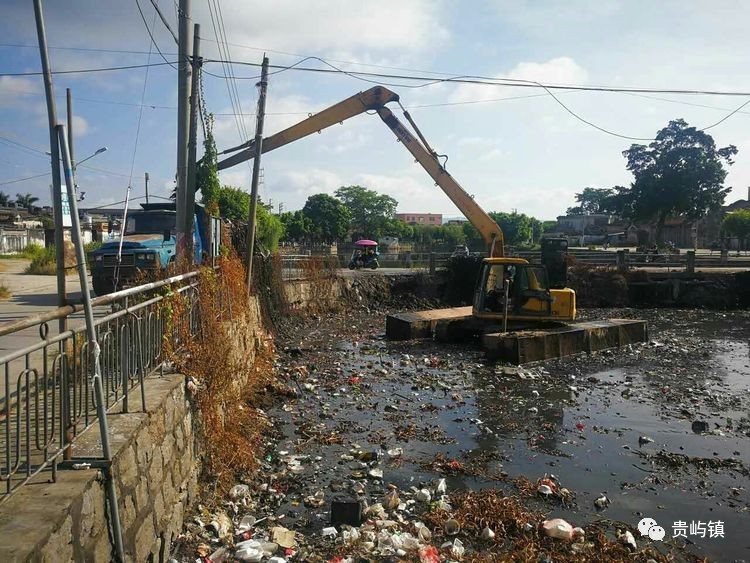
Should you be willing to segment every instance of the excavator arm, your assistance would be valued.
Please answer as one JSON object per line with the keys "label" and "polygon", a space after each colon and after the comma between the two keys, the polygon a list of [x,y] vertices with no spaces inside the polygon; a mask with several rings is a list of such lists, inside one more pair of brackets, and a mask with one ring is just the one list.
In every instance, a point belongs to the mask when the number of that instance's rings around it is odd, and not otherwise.
{"label": "excavator arm", "polygon": [[[405,116],[413,127],[419,138],[418,140],[384,104],[400,101],[398,95],[384,87],[378,86],[359,93],[314,115],[278,133],[263,139],[261,152],[265,153],[324,129],[367,111],[376,111],[383,121],[393,132],[399,140],[478,231],[488,246],[491,257],[504,257],[504,243],[502,229],[476,202],[445,169],[408,113],[404,110]],[[254,140],[230,149],[221,154],[240,151],[218,163],[218,169],[223,170],[254,157],[255,153]]]}

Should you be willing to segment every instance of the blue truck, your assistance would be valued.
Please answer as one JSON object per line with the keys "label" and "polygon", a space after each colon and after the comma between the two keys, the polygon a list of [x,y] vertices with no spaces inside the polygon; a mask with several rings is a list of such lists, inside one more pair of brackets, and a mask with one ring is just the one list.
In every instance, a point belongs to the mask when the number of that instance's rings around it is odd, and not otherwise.
{"label": "blue truck", "polygon": [[[125,224],[121,226],[122,252],[118,262],[119,239],[108,241],[89,254],[93,288],[96,295],[101,296],[126,287],[136,280],[155,279],[165,272],[176,260],[176,211],[174,202],[142,204],[142,209],[130,211],[127,215]],[[221,222],[219,218],[210,216],[202,205],[196,204],[194,216],[193,241],[195,255],[194,260],[196,264],[211,263],[219,254]]]}

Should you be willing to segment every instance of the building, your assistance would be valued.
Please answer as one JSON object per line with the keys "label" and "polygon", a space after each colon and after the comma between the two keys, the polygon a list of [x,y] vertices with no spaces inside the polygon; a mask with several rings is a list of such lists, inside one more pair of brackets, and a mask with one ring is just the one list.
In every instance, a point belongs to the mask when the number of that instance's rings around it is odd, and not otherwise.
{"label": "building", "polygon": [[396,213],[395,216],[396,219],[411,225],[426,225],[437,226],[442,225],[442,214],[426,213]]}

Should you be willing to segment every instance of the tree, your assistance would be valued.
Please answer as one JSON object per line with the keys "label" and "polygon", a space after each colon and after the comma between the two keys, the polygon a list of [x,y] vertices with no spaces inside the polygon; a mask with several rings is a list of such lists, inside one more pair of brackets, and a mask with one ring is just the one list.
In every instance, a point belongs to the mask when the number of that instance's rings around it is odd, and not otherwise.
{"label": "tree", "polygon": [[[721,224],[721,230],[728,235],[737,237],[739,243],[745,242],[749,236],[750,238],[750,209],[741,209],[727,214],[724,218]],[[738,252],[741,245],[738,245]]]}
{"label": "tree", "polygon": [[33,206],[40,198],[33,196],[31,193],[21,194],[20,193],[16,195],[16,202],[18,206],[27,209]]}
{"label": "tree", "polygon": [[301,212],[310,220],[313,236],[324,241],[331,243],[344,238],[348,232],[351,214],[348,208],[339,200],[325,193],[309,196]]}
{"label": "tree", "polygon": [[587,187],[581,192],[574,195],[578,205],[567,209],[566,213],[571,215],[576,214],[587,214],[602,213],[610,211],[609,199],[615,194],[615,190],[611,188],[598,188]]}
{"label": "tree", "polygon": [[270,251],[274,251],[278,249],[278,244],[284,234],[284,227],[278,216],[273,214],[267,207],[261,204],[260,199],[256,211],[256,240],[262,248]]}
{"label": "tree", "polygon": [[296,242],[302,242],[310,239],[313,228],[311,220],[300,210],[292,212],[284,212],[279,217],[284,229],[284,240]]}
{"label": "tree", "polygon": [[10,196],[4,192],[0,190],[0,206],[8,206],[10,202]]}
{"label": "tree", "polygon": [[672,121],[657,133],[656,139],[648,145],[634,144],[622,154],[627,158],[627,168],[635,178],[629,189],[620,194],[621,204],[637,220],[656,220],[656,243],[662,243],[662,233],[665,221],[670,216],[679,216],[694,220],[713,210],[720,208],[731,188],[722,186],[728,172],[723,165],[733,165],[733,156],[737,154],[737,148],[733,145],[717,148],[711,135],[690,126],[682,119]]}
{"label": "tree", "polygon": [[524,214],[499,212],[490,212],[489,214],[498,224],[503,232],[505,243],[512,245],[526,243],[532,241],[533,233],[532,218]]}
{"label": "tree", "polygon": [[204,155],[198,162],[196,166],[196,190],[201,192],[202,201],[209,213],[215,214],[219,212],[218,203],[218,197],[221,186],[217,169],[218,155],[212,131],[213,117],[210,113],[207,118],[207,129],[206,138],[204,142]]}
{"label": "tree", "polygon": [[355,235],[365,236],[375,238],[380,236],[395,213],[398,203],[394,198],[357,185],[344,186],[335,191],[335,195],[351,213],[351,219],[350,226]]}
{"label": "tree", "polygon": [[237,222],[243,222],[247,223],[249,214],[250,194],[239,188],[226,185],[220,186],[216,192],[211,194],[211,200],[217,204],[220,216],[229,220]]}

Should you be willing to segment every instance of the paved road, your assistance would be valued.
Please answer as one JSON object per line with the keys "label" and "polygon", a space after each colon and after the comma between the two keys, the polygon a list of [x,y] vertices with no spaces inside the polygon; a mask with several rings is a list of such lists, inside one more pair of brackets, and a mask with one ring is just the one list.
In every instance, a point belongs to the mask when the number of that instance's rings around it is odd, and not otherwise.
{"label": "paved road", "polygon": [[[31,275],[23,274],[29,260],[0,260],[0,282],[8,288],[12,295],[10,299],[0,301],[0,324],[16,321],[35,314],[49,311],[57,307],[56,276]],[[35,326],[0,338],[0,358],[18,350],[40,342],[39,327]],[[70,300],[80,301],[81,297],[79,280],[75,274],[65,278]],[[19,374],[25,367],[23,358],[11,362],[9,372],[11,389],[15,388],[15,382]],[[44,358],[42,350],[29,355],[29,367],[41,367]],[[0,364],[0,403],[5,396],[5,366]],[[72,316],[69,326],[74,326],[84,322],[82,312]],[[49,327],[49,337],[58,334],[58,322],[50,322]]]}

